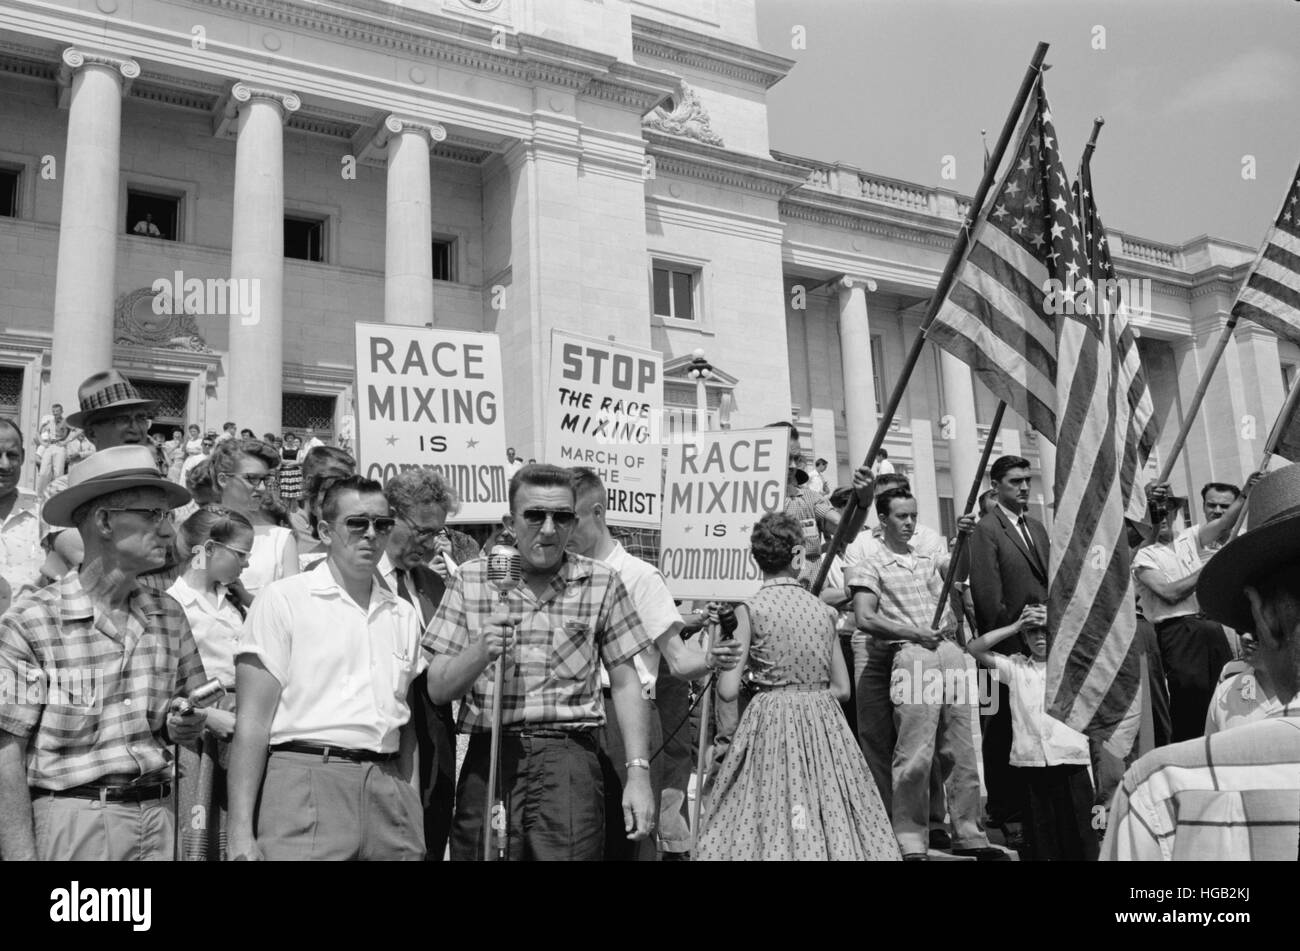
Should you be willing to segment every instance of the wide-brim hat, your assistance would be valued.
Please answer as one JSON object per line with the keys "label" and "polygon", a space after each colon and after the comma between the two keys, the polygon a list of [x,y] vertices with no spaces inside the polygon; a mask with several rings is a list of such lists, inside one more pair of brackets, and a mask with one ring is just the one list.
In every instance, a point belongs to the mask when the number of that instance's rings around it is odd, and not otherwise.
{"label": "wide-brim hat", "polygon": [[1254,631],[1254,620],[1244,588],[1261,577],[1291,562],[1300,561],[1300,465],[1289,465],[1263,477],[1251,490],[1248,502],[1246,531],[1215,553],[1202,568],[1197,585],[1197,597],[1202,613],[1239,631]]}
{"label": "wide-brim hat", "polygon": [[175,508],[191,501],[192,497],[189,490],[159,475],[152,449],[138,445],[124,445],[98,451],[84,461],[72,467],[68,475],[68,487],[46,500],[41,513],[45,521],[52,526],[73,527],[72,514],[82,504],[117,491],[139,488],[162,489],[166,495],[168,508]]}
{"label": "wide-brim hat", "polygon": [[156,401],[143,399],[132,383],[116,370],[111,369],[93,375],[83,381],[78,390],[79,411],[66,417],[68,424],[76,428],[82,428],[89,417],[111,409],[123,409],[139,406],[157,407]]}

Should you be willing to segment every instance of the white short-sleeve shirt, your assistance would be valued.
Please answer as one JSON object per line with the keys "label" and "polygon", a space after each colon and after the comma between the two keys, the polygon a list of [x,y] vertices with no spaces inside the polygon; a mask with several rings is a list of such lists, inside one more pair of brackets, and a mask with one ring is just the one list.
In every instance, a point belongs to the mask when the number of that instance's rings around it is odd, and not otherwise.
{"label": "white short-sleeve shirt", "polygon": [[990,652],[989,657],[1001,680],[1009,685],[1013,734],[1009,765],[1019,767],[1038,767],[1060,765],[1088,765],[1090,761],[1088,742],[1085,736],[1047,713],[1045,707],[1047,664],[1019,654],[1007,656]]}
{"label": "white short-sleeve shirt", "polygon": [[269,584],[255,600],[240,635],[239,655],[256,655],[283,688],[271,725],[270,744],[298,741],[386,753],[398,750],[398,730],[411,718],[406,696],[412,681],[428,664],[420,646],[421,629],[414,607],[380,585],[372,584],[369,606],[358,606],[335,581],[327,559],[311,571]]}
{"label": "white short-sleeve shirt", "polygon": [[182,574],[167,590],[167,594],[176,600],[184,610],[208,677],[216,677],[228,690],[235,687],[235,661],[240,633],[244,620],[235,606],[226,597],[226,585],[218,586],[215,604],[209,595],[194,588]]}
{"label": "white short-sleeve shirt", "polygon": [[[628,553],[619,542],[612,552],[602,560],[617,572],[621,581],[628,591],[637,612],[647,632],[656,639],[681,619],[671,594],[660,572],[652,565]],[[652,644],[632,658],[646,697],[653,698],[659,667],[660,653],[656,645]],[[602,664],[602,678],[607,681],[608,675]]]}
{"label": "white short-sleeve shirt", "polygon": [[1144,616],[1154,624],[1173,618],[1197,614],[1199,607],[1195,592],[1190,592],[1179,602],[1171,604],[1159,598],[1143,580],[1143,575],[1151,570],[1155,572],[1167,583],[1178,581],[1200,567],[1199,562],[1190,567],[1172,545],[1154,544],[1141,548],[1133,558],[1132,570]]}

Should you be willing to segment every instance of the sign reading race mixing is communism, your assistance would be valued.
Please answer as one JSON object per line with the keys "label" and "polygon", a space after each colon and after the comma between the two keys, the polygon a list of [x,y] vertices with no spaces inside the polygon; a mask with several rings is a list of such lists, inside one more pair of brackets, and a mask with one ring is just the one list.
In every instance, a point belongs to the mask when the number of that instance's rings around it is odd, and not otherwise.
{"label": "sign reading race mixing is communism", "polygon": [[551,358],[546,417],[546,461],[563,466],[584,466],[598,473],[607,491],[606,520],[610,525],[658,527],[660,520],[660,496],[662,453],[657,437],[663,408],[662,356],[654,351],[580,336],[559,330],[551,332]]}
{"label": "sign reading race mixing is communism", "polygon": [[442,473],[462,503],[452,522],[498,521],[508,510],[508,480],[502,394],[503,375],[497,335],[390,324],[356,324],[357,453],[361,474],[383,483],[401,471],[426,465]]}
{"label": "sign reading race mixing is communism", "polygon": [[747,431],[707,431],[694,434],[691,440],[669,444],[659,567],[674,597],[684,599],[746,600],[755,594],[761,583],[761,572],[751,556],[750,541],[752,527],[765,513],[784,510],[788,461],[788,432],[784,427]]}

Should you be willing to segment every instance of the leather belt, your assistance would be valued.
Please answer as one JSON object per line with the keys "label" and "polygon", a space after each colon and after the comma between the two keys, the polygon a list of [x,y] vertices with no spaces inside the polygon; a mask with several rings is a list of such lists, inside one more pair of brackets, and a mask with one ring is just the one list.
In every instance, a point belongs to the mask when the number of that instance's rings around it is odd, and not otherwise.
{"label": "leather belt", "polygon": [[331,758],[337,758],[352,762],[386,762],[396,760],[399,756],[398,752],[385,753],[292,741],[273,745],[269,748],[274,752],[294,752],[320,756],[327,764]]}
{"label": "leather belt", "polygon": [[44,796],[79,798],[104,802],[140,802],[166,799],[171,793],[171,783],[163,783],[138,786],[83,785],[62,790],[49,790],[41,788],[33,788],[31,792]]}

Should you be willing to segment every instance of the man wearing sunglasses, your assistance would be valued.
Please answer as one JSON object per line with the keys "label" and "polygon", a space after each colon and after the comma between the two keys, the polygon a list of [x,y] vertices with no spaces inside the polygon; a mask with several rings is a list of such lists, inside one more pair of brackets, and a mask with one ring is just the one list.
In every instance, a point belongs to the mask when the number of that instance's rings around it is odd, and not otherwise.
{"label": "man wearing sunglasses", "polygon": [[605,850],[605,803],[597,735],[606,718],[599,671],[602,660],[610,672],[611,700],[617,710],[628,776],[621,803],[627,839],[639,842],[650,833],[654,807],[649,776],[649,702],[644,697],[632,658],[654,642],[616,572],[605,564],[565,550],[577,521],[569,470],[542,464],[523,467],[509,482],[510,513],[503,523],[516,537],[523,568],[522,583],[503,598],[488,583],[487,558],[462,564],[425,635],[430,699],[439,704],[463,697],[459,726],[472,735],[457,791],[451,846],[452,860],[471,860],[482,856],[491,723],[492,661],[504,655],[504,690],[502,699],[501,788],[507,816],[507,855],[512,860],[600,860]]}
{"label": "man wearing sunglasses", "polygon": [[53,525],[77,530],[85,547],[81,565],[55,582],[21,596],[0,622],[0,682],[18,686],[0,698],[0,852],[6,860],[166,860],[174,857],[170,745],[193,742],[201,735],[206,715],[199,709],[182,716],[172,710],[173,697],[187,696],[206,681],[203,666],[183,610],[173,599],[139,584],[137,577],[162,565],[174,536],[170,510],[190,499],[190,492],[158,475],[151,451],[143,446],[119,446],[101,451],[70,471],[68,489],[45,502],[45,517]]}
{"label": "man wearing sunglasses", "polygon": [[[415,607],[423,629],[432,618],[446,590],[443,578],[428,566],[446,530],[446,518],[460,507],[455,493],[437,470],[423,468],[404,471],[388,481],[383,490],[396,521],[376,570],[379,581]],[[455,723],[450,704],[434,705],[429,698],[423,673],[413,684],[409,701],[418,751],[418,769],[427,860],[440,861],[444,857],[451,825],[455,791]]]}
{"label": "man wearing sunglasses", "polygon": [[335,482],[325,491],[318,530],[327,558],[310,571],[270,583],[256,596],[241,634],[237,664],[238,725],[232,747],[229,775],[229,853],[233,859],[310,860],[421,860],[425,855],[420,799],[412,780],[412,745],[401,745],[399,735],[410,719],[409,690],[426,665],[420,647],[421,624],[415,607],[376,579],[376,572],[396,523],[379,483],[354,475]]}

